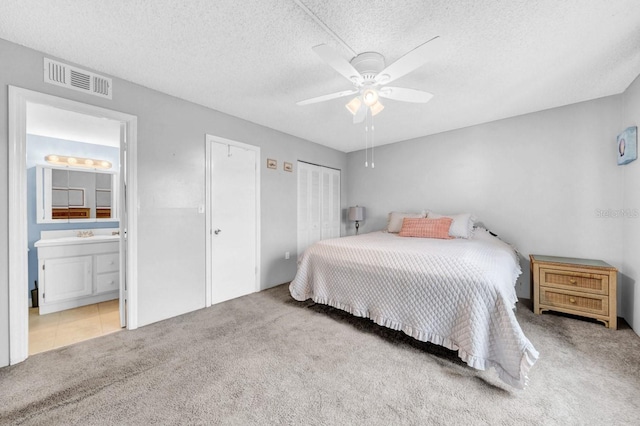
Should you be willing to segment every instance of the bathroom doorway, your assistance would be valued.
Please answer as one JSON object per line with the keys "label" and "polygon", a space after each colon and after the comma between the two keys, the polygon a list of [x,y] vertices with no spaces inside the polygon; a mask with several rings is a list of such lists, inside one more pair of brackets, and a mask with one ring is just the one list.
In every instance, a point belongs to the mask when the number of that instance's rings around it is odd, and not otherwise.
{"label": "bathroom doorway", "polygon": [[126,325],[126,318],[120,318],[119,271],[119,220],[118,216],[120,164],[120,121],[96,117],[37,103],[27,103],[26,139],[27,198],[29,313],[29,356],[38,353],[119,331]]}
{"label": "bathroom doorway", "polygon": [[[107,179],[113,185],[107,189],[113,192],[110,202],[104,201],[109,197],[102,186],[105,180],[103,175],[93,189],[83,188],[76,182],[68,186],[68,200],[66,225],[73,223],[72,229],[40,230],[41,237],[48,233],[73,233],[73,243],[85,237],[92,237],[98,244],[100,239],[115,241],[114,245],[105,252],[77,253],[65,248],[63,252],[68,261],[49,252],[46,266],[38,260],[37,273],[41,281],[40,270],[46,270],[47,289],[37,298],[40,311],[44,297],[48,306],[44,313],[65,312],[69,307],[87,311],[94,304],[99,313],[100,303],[118,300],[103,308],[104,313],[110,310],[113,318],[117,316],[115,330],[124,327],[131,329],[137,328],[137,288],[136,283],[137,253],[136,212],[125,207],[134,203],[137,197],[136,176],[136,144],[137,118],[131,115],[16,87],[9,86],[9,274],[10,364],[17,364],[29,356],[29,319],[30,291],[29,264],[28,187],[27,150],[29,135],[29,108],[49,108],[56,113],[71,116],[76,129],[81,128],[80,114],[88,120],[114,122],[119,154],[111,163],[118,165],[117,173],[112,171]],[[76,171],[74,167],[80,160],[92,166],[91,162],[104,160],[95,156],[49,152],[41,160],[42,175],[52,175],[54,169]],[[49,194],[48,217],[43,218],[58,227],[53,218],[66,208],[53,208],[53,204],[59,204],[61,192],[53,193],[51,181],[42,193]],[[92,199],[102,205],[80,206],[83,191],[86,203]],[[59,234],[45,237],[60,240],[71,236]],[[62,139],[78,142],[79,137],[72,136]],[[47,247],[56,245],[56,241],[47,241]],[[52,120],[60,125],[66,119]],[[109,209],[115,216],[105,217]],[[74,299],[74,295],[83,300],[80,304]],[[55,146],[50,138],[46,146]],[[82,217],[92,218],[83,224]],[[101,175],[110,174],[102,169]],[[78,224],[87,225],[77,229]],[[62,323],[62,318],[53,322]],[[69,177],[69,183],[76,178]],[[60,190],[58,181],[55,186]]]}

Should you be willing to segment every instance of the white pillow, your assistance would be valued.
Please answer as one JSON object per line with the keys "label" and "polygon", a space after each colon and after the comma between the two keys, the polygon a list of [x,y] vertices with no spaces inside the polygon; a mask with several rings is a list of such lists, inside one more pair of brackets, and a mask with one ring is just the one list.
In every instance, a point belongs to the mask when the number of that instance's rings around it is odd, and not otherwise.
{"label": "white pillow", "polygon": [[445,217],[453,218],[453,221],[449,230],[449,235],[453,237],[461,238],[465,238],[467,239],[473,236],[473,228],[476,218],[469,213],[453,215],[442,215],[429,211],[427,217],[427,218],[434,219]]}
{"label": "white pillow", "polygon": [[414,213],[394,212],[390,212],[388,218],[388,222],[387,231],[391,233],[399,233],[402,227],[404,217],[405,218],[423,218],[426,216],[421,213]]}

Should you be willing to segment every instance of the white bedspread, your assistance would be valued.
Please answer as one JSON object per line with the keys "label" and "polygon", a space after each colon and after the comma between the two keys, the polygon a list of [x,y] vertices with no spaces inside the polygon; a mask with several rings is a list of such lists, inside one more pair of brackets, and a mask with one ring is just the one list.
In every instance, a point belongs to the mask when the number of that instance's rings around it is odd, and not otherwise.
{"label": "white bedspread", "polygon": [[471,367],[482,370],[494,366],[503,382],[522,389],[526,384],[528,371],[538,357],[538,353],[523,333],[513,311],[517,299],[514,288],[515,282],[521,272],[513,248],[483,230],[478,230],[472,239],[444,240],[400,237],[396,234],[377,232],[356,236],[321,241],[308,248],[299,259],[296,277],[290,284],[290,294],[299,302],[308,299],[344,310],[356,316],[369,318],[378,324],[403,332],[421,341],[430,342],[458,351],[459,357]]}

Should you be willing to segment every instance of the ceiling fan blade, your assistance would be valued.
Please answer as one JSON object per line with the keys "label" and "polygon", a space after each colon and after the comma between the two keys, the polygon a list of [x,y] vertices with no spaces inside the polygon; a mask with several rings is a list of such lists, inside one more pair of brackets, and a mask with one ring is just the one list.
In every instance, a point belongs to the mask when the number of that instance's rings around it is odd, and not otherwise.
{"label": "ceiling fan blade", "polygon": [[407,53],[376,75],[375,82],[381,84],[386,84],[399,78],[422,66],[427,61],[430,48],[429,43],[440,37],[438,35]]}
{"label": "ceiling fan blade", "polygon": [[399,101],[419,103],[425,103],[429,101],[433,96],[431,93],[423,91],[413,89],[397,87],[391,87],[385,86],[378,91],[379,96],[390,99]]}
{"label": "ceiling fan blade", "polygon": [[338,54],[334,49],[327,45],[322,44],[317,46],[313,47],[314,52],[330,66],[354,84],[362,84],[363,79],[359,72],[351,65],[351,63]]}
{"label": "ceiling fan blade", "polygon": [[362,103],[359,109],[355,115],[353,117],[353,123],[355,124],[363,122],[365,120],[367,111],[368,108],[366,104]]}
{"label": "ceiling fan blade", "polygon": [[305,100],[295,103],[300,106],[305,105],[321,102],[342,97],[358,93],[358,89],[353,89],[351,90],[343,91],[312,98]]}

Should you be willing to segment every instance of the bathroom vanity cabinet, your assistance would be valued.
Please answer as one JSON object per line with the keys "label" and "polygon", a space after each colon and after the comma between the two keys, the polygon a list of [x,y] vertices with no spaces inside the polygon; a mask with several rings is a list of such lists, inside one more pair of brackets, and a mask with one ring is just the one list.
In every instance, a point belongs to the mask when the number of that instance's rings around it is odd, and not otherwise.
{"label": "bathroom vanity cabinet", "polygon": [[[119,235],[111,235],[115,230],[100,230],[107,234],[88,237],[69,236],[55,237],[55,231],[51,231],[48,238],[43,238],[35,243],[38,255],[39,301],[39,314],[45,314],[119,298]],[[58,231],[68,233],[77,231]]]}

